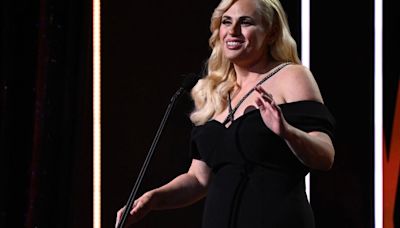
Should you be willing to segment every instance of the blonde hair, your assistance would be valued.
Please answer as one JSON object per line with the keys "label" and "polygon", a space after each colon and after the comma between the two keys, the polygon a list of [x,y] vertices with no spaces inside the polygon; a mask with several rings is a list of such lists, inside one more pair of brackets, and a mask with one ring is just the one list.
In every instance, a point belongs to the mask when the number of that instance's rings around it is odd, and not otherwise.
{"label": "blonde hair", "polygon": [[[203,79],[199,80],[195,87],[191,91],[192,98],[196,107],[190,116],[191,121],[196,125],[201,125],[211,119],[214,115],[222,112],[227,106],[227,99],[228,93],[236,86],[236,73],[231,62],[223,56],[222,47],[219,37],[219,31],[222,16],[237,0],[222,0],[212,14],[210,29],[212,34],[209,40],[209,45],[213,49],[207,63],[208,74]],[[267,32],[274,33],[269,46],[269,54],[273,61],[300,63],[297,52],[296,43],[290,33],[286,15],[279,1],[277,0],[256,0],[258,3],[258,10],[263,19]]]}

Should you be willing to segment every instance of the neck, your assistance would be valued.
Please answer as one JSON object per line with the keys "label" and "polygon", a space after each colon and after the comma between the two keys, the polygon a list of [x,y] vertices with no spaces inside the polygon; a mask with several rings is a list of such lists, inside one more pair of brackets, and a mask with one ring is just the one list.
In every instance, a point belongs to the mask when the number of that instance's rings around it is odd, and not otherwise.
{"label": "neck", "polygon": [[234,64],[234,68],[236,73],[237,79],[236,78],[237,84],[237,85],[243,88],[247,85],[252,84],[252,82],[257,81],[258,81],[259,77],[264,74],[268,72],[272,69],[277,65],[277,62],[273,61],[263,61],[251,66],[242,66]]}

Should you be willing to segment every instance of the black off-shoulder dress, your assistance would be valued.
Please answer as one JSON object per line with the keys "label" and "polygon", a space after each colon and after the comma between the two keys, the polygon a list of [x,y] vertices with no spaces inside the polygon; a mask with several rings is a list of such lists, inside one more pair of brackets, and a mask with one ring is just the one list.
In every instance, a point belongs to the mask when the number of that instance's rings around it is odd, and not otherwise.
{"label": "black off-shoulder dress", "polygon": [[[286,144],[284,140],[268,129],[265,125],[258,109],[253,109],[235,120],[227,127],[215,120],[211,120],[203,125],[195,126],[192,131],[191,149],[193,158],[203,160],[212,170],[213,176],[208,191],[204,210],[202,228],[282,228],[286,227],[307,228],[314,228],[314,219],[312,210],[305,193],[305,176],[310,170],[300,162]],[[315,131],[326,132],[332,139],[335,121],[329,110],[324,104],[314,101],[299,101],[279,105],[286,120],[289,124],[306,132]]]}

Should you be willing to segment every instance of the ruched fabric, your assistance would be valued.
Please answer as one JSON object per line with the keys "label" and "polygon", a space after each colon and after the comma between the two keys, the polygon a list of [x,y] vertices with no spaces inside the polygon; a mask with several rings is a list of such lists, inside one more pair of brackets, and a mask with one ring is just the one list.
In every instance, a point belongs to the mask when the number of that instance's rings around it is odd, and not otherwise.
{"label": "ruched fabric", "polygon": [[[191,148],[192,158],[204,161],[212,170],[213,175],[207,196],[204,210],[202,228],[256,228],[275,227],[280,228],[285,227],[310,228],[315,227],[313,213],[305,193],[304,177],[311,170],[300,162],[287,145],[284,140],[268,129],[263,122],[259,110],[255,109],[244,114],[233,121],[227,128],[216,120],[212,120],[200,126],[195,126],[192,131]],[[326,133],[333,139],[334,134],[335,120],[325,105],[315,101],[298,101],[279,105],[287,122],[293,126],[306,132],[317,131]]]}

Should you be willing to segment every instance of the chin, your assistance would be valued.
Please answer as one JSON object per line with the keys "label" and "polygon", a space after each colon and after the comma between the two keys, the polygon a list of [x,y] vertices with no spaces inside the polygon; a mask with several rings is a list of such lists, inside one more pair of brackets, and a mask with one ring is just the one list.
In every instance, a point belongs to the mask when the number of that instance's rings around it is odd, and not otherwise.
{"label": "chin", "polygon": [[240,54],[234,53],[226,53],[225,51],[224,56],[224,57],[230,61],[234,61],[240,59]]}
{"label": "chin", "polygon": [[235,56],[229,55],[231,56],[225,55],[225,58],[231,62],[231,63],[236,64],[237,64],[243,61],[243,60],[242,56]]}

